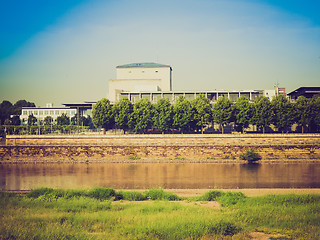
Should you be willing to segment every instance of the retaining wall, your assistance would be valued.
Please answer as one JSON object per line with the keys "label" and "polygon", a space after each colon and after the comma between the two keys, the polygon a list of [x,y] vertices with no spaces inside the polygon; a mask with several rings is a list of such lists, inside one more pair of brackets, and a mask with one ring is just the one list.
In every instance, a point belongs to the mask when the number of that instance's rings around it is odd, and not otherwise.
{"label": "retaining wall", "polygon": [[6,140],[6,144],[0,147],[0,158],[1,162],[40,161],[44,162],[71,161],[151,161],[155,160],[168,161],[183,161],[187,160],[196,161],[214,161],[223,159],[225,161],[235,161],[241,153],[251,148],[258,152],[264,160],[287,159],[285,160],[305,159],[320,160],[320,135],[220,135],[126,135],[118,136],[114,135],[112,136],[9,136]]}

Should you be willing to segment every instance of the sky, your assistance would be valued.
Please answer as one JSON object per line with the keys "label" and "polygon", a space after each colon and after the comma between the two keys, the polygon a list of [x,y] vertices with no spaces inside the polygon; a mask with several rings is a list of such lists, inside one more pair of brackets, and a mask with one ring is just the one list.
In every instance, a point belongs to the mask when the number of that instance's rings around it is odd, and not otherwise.
{"label": "sky", "polygon": [[0,102],[7,99],[13,103],[21,99],[33,102],[38,106],[44,106],[47,102],[59,106],[64,103],[74,103],[88,101],[96,101],[108,96],[108,80],[116,78],[116,66],[135,62],[155,62],[172,66],[173,90],[254,90],[273,89],[275,84],[286,88],[287,93],[301,86],[320,86],[320,1],[316,0],[140,0],[57,0],[53,1],[33,0],[0,0]]}

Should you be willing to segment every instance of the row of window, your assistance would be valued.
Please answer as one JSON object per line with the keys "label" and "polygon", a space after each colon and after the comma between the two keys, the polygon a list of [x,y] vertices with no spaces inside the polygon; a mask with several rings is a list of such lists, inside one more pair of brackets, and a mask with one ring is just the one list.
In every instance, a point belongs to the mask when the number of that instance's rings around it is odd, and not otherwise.
{"label": "row of window", "polygon": [[69,116],[73,116],[77,113],[76,112],[75,110],[23,110],[22,113],[22,115],[27,115],[27,116],[31,115],[38,116],[38,115],[43,116],[43,115],[48,116],[59,116],[63,114],[65,114]]}

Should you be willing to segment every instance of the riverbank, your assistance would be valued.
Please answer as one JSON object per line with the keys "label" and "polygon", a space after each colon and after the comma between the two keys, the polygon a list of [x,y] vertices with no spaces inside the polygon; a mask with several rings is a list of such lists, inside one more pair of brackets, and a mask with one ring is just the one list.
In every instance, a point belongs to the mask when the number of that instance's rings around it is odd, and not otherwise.
{"label": "riverbank", "polygon": [[133,135],[129,134],[127,135],[116,135],[78,136],[62,135],[56,136],[42,135],[38,136],[32,135],[7,136],[5,144],[0,146],[0,162],[4,163],[37,162],[131,162],[223,162],[239,162],[239,155],[249,149],[253,149],[262,157],[262,161],[268,162],[279,161],[319,161],[320,157],[320,134],[261,134],[243,135],[235,134],[217,135],[211,134],[197,135],[183,134]]}
{"label": "riverbank", "polygon": [[[320,188],[254,188],[249,189],[165,189],[166,192],[172,193],[184,198],[187,197],[198,197],[203,195],[208,192],[213,190],[225,192],[240,192],[249,197],[253,197],[269,195],[282,195],[293,194],[297,195],[314,194],[320,194]],[[7,192],[25,195],[31,191],[29,190],[12,190],[10,191],[4,191]],[[142,193],[146,191],[146,189],[114,189],[117,191],[134,191]]]}
{"label": "riverbank", "polygon": [[229,192],[211,191],[197,197],[185,199],[163,190],[150,189],[143,193],[135,192],[120,192],[107,188],[97,188],[85,190],[66,190],[42,188],[34,190],[30,194],[22,196],[8,193],[0,192],[0,221],[6,224],[0,225],[0,239],[135,239],[258,239],[263,240],[271,238],[282,239],[320,239],[319,215],[320,195],[272,195],[253,197],[249,197],[237,192]]}

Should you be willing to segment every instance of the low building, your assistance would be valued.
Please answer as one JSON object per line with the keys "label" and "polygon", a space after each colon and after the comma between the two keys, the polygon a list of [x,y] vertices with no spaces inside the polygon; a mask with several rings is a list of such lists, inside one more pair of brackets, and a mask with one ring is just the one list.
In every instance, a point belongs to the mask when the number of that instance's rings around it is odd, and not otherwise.
{"label": "low building", "polygon": [[181,96],[185,97],[186,99],[190,101],[194,99],[201,94],[203,94],[212,102],[210,103],[215,103],[219,97],[223,96],[228,98],[230,101],[235,102],[242,96],[246,97],[248,99],[252,102],[257,98],[263,94],[263,90],[252,90],[230,91],[223,90],[219,91],[216,90],[212,91],[162,91],[140,92],[120,92],[120,98],[127,98],[133,103],[143,98],[147,99],[153,103],[155,103],[161,98],[165,98],[169,99],[171,103],[175,103],[177,99]]}
{"label": "low building", "polygon": [[311,98],[315,95],[320,95],[320,87],[301,87],[289,93],[288,94],[290,100],[295,101],[296,101],[299,96],[303,96],[307,98]]}
{"label": "low building", "polygon": [[31,114],[32,115],[36,118],[37,118],[37,123],[43,124],[44,119],[48,116],[52,117],[53,121],[53,124],[55,124],[57,120],[57,117],[62,116],[60,115],[65,114],[70,118],[74,117],[77,113],[77,109],[76,108],[64,107],[53,107],[51,103],[45,107],[22,107],[22,113],[20,116],[20,120],[22,125],[24,125],[28,123],[28,118]]}

